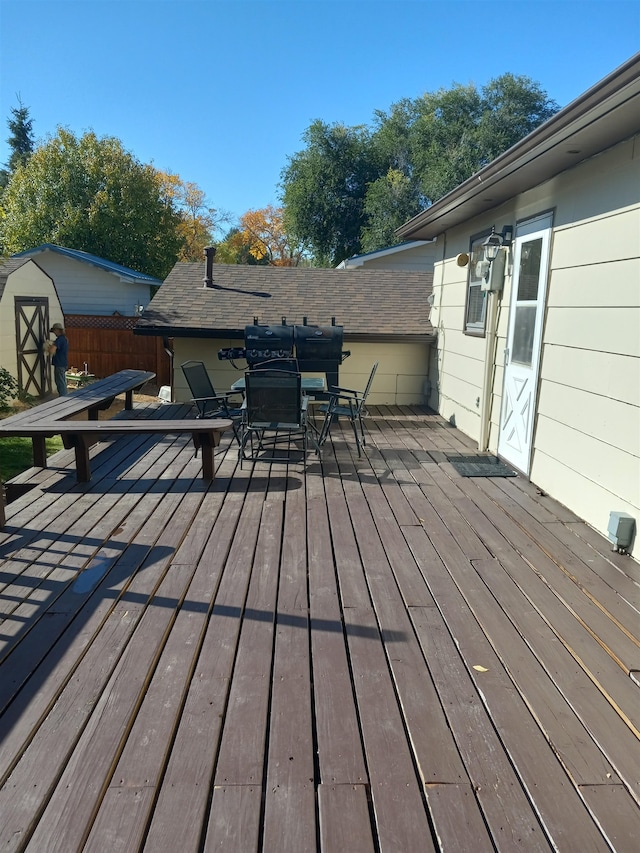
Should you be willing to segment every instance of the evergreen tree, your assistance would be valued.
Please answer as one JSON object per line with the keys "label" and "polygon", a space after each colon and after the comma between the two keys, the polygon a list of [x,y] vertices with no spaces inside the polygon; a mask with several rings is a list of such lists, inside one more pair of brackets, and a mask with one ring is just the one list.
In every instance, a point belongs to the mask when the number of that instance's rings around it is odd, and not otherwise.
{"label": "evergreen tree", "polygon": [[24,106],[18,97],[18,106],[11,109],[12,118],[8,119],[7,123],[11,134],[6,140],[11,149],[11,154],[5,168],[0,171],[0,186],[5,187],[8,183],[11,176],[19,166],[25,165],[34,150],[34,143],[32,130],[33,122],[29,115],[29,108]]}

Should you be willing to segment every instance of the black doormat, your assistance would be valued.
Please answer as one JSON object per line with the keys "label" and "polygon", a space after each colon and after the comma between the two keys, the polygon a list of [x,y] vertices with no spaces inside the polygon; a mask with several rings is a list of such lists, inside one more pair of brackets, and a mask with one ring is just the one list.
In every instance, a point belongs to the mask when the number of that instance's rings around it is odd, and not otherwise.
{"label": "black doormat", "polygon": [[501,462],[497,457],[487,456],[470,455],[468,456],[448,456],[448,460],[459,474],[464,477],[508,477],[517,476],[517,473]]}

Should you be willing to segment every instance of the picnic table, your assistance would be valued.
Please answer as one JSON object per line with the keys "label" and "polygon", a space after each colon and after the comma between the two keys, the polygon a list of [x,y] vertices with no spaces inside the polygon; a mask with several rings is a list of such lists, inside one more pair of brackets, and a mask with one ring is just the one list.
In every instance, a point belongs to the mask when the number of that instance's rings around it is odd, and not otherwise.
{"label": "picnic table", "polygon": [[[125,409],[132,410],[134,392],[140,390],[144,384],[155,378],[155,372],[139,370],[123,370],[110,376],[77,389],[62,397],[57,397],[25,410],[0,421],[0,428],[6,435],[8,428],[24,427],[26,431],[19,433],[32,439],[34,465],[46,468],[46,451],[45,438],[60,433],[65,441],[65,431],[55,428],[58,422],[62,422],[86,413],[88,420],[98,420],[99,412],[109,408],[117,396],[125,394]],[[35,427],[43,421],[52,422],[50,434]]]}
{"label": "picnic table", "polygon": [[[219,445],[221,433],[232,427],[232,421],[225,419],[158,419],[146,418],[98,420],[99,412],[109,407],[117,395],[125,393],[125,410],[132,410],[132,393],[155,377],[154,373],[137,370],[125,370],[79,389],[63,397],[58,397],[0,421],[0,436],[24,436],[32,439],[34,465],[46,469],[47,463],[45,438],[58,434],[62,436],[65,447],[74,449],[78,482],[88,482],[91,478],[89,447],[97,441],[113,435],[191,433],[195,444],[202,449],[203,480],[212,480],[214,476],[214,448]],[[5,523],[4,501],[0,498],[0,527]],[[77,415],[85,413],[88,419],[74,419]]]}

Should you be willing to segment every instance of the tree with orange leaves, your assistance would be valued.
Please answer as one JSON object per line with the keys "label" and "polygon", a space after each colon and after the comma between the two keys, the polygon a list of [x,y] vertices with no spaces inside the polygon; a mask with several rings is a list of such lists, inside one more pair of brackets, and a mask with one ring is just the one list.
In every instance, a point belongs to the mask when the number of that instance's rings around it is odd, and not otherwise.
{"label": "tree with orange leaves", "polygon": [[291,267],[300,265],[305,255],[305,245],[287,232],[283,222],[283,208],[277,208],[270,204],[263,209],[247,211],[240,219],[239,230],[244,245],[248,247],[249,254],[259,263],[267,263],[272,266]]}
{"label": "tree with orange leaves", "polygon": [[220,228],[221,224],[230,220],[230,215],[210,207],[203,191],[193,182],[182,181],[178,175],[160,172],[164,197],[168,199],[177,211],[180,218],[176,231],[181,244],[177,261],[199,261],[203,258],[204,248],[212,244],[214,232]]}

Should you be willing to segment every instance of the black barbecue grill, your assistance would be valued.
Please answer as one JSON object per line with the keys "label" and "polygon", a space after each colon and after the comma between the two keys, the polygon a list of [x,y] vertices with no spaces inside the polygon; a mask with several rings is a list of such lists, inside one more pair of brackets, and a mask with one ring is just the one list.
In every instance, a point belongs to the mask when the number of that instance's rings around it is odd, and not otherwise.
{"label": "black barbecue grill", "polygon": [[294,342],[294,327],[286,325],[263,325],[253,324],[245,327],[245,358],[250,368],[268,361],[293,360]]}
{"label": "black barbecue grill", "polygon": [[300,372],[316,372],[325,373],[327,387],[338,385],[338,377],[339,367],[343,360],[350,355],[350,351],[342,351],[343,337],[343,327],[335,325],[321,326],[297,325],[295,330],[296,356]]}
{"label": "black barbecue grill", "polygon": [[288,325],[284,322],[279,325],[261,325],[256,322],[245,327],[245,348],[224,349],[218,352],[218,359],[235,360],[245,358],[249,369],[269,362],[269,367],[290,367],[295,359],[296,371],[312,373],[325,373],[327,387],[338,385],[339,365],[350,355],[350,351],[343,351],[343,327],[336,325],[334,321],[328,326],[309,325],[305,322],[301,325]]}

